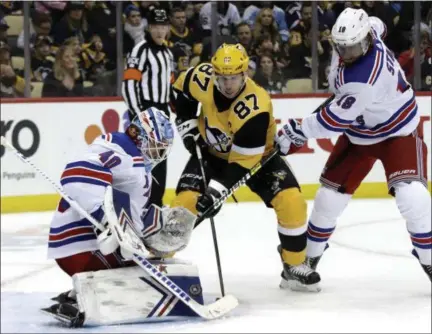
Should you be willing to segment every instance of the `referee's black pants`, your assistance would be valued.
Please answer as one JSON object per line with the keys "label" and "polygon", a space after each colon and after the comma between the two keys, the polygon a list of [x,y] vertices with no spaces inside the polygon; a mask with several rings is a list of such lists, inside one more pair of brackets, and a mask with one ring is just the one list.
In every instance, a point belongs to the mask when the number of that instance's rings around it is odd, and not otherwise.
{"label": "referee's black pants", "polygon": [[[162,207],[163,203],[162,202],[166,186],[167,170],[167,158],[153,168],[152,173],[153,178],[152,183],[151,194],[149,200],[149,204],[154,204]],[[154,107],[164,112],[169,118],[170,112],[168,104],[162,104],[150,102],[146,102],[144,106],[143,110],[147,109],[150,107]],[[135,114],[129,110],[129,117],[131,121],[135,115]]]}

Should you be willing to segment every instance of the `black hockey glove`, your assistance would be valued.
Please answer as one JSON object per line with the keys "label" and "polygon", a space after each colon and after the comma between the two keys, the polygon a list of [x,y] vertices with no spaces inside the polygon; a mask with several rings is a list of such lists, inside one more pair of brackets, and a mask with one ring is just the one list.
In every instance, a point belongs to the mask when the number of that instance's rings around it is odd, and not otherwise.
{"label": "black hockey glove", "polygon": [[[220,210],[222,206],[222,204],[217,207],[214,207],[215,202],[222,197],[227,190],[225,186],[215,180],[211,180],[205,193],[198,197],[198,201],[196,205],[196,208],[198,212],[198,216],[203,218],[203,219],[207,218],[211,218],[215,216]],[[203,215],[209,208],[213,208],[204,216]]]}
{"label": "black hockey glove", "polygon": [[178,118],[177,117],[176,122],[177,129],[183,141],[185,147],[191,155],[196,156],[196,145],[198,144],[200,148],[203,155],[204,156],[207,151],[207,145],[204,140],[201,136],[198,129],[198,123],[197,119],[192,119],[184,121]]}

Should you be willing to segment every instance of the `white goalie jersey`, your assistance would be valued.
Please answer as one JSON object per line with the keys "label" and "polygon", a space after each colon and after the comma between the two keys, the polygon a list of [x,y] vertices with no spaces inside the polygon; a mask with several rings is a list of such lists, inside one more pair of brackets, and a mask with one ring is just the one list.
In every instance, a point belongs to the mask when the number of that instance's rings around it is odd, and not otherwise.
{"label": "white goalie jersey", "polygon": [[[143,231],[141,216],[146,207],[150,193],[152,181],[151,174],[146,172],[143,157],[131,139],[125,133],[110,133],[97,138],[78,159],[67,164],[60,180],[62,187],[66,193],[97,220],[102,221],[104,216],[103,205],[106,186],[110,185],[114,188],[127,193],[130,199],[130,206],[133,223],[138,231]],[[74,210],[65,200],[61,199],[52,220],[49,234],[48,251],[48,258],[61,258],[88,251],[94,251],[99,249],[93,226],[90,222]]]}
{"label": "white goalie jersey", "polygon": [[340,62],[337,52],[333,51],[331,68],[328,80],[330,89],[335,95],[335,99],[318,113],[304,118],[302,122],[302,130],[307,138],[328,138],[345,133],[352,143],[360,145],[371,145],[385,140],[390,137],[408,135],[417,129],[419,121],[419,115],[414,93],[393,53],[387,48],[382,39],[386,32],[385,26],[380,19],[370,16],[371,33],[373,37],[372,45],[368,53],[352,64],[347,66]]}

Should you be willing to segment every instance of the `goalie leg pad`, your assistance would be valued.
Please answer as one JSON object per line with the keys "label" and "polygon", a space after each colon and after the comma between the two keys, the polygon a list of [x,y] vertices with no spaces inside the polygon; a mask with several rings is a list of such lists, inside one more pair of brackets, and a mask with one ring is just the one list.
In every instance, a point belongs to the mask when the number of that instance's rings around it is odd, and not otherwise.
{"label": "goalie leg pad", "polygon": [[290,265],[297,265],[305,261],[307,238],[306,240],[307,220],[307,204],[298,188],[291,188],[280,191],[271,202],[271,204],[275,209],[278,221],[278,232],[282,248],[282,253],[281,255],[284,262]]}
{"label": "goalie leg pad", "polygon": [[[172,320],[185,317],[193,317],[197,315],[163,287],[150,277],[140,267],[132,267],[77,274],[73,278],[73,283],[77,296],[79,309],[85,316],[84,325],[110,325],[130,323],[136,323],[159,320]],[[157,268],[188,293],[195,300],[199,303],[203,303],[202,289],[196,266],[188,264],[182,264],[175,260],[153,263]]]}

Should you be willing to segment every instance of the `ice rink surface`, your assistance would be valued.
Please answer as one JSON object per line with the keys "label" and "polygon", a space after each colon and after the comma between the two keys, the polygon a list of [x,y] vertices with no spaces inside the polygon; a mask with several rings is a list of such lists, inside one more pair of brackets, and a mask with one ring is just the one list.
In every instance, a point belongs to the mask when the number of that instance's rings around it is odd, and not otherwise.
{"label": "ice rink surface", "polygon": [[[173,323],[160,323],[74,329],[63,328],[55,320],[41,313],[38,309],[51,305],[49,298],[71,288],[71,280],[56,266],[54,261],[46,260],[46,243],[52,212],[1,215],[1,332],[57,332],[101,333],[164,332],[202,333],[207,332],[283,332],[287,333],[314,332],[352,332],[431,333],[431,285],[416,259],[410,254],[411,246],[409,236],[393,200],[353,200],[340,220],[327,251],[318,268],[322,278],[322,291],[316,294],[285,291],[279,289],[281,265],[276,248],[278,241],[275,214],[260,203],[227,204],[215,219],[221,256],[226,291],[239,299],[240,305],[229,317],[209,322],[195,320]],[[195,232],[187,249],[175,256],[198,264],[205,297],[210,302],[219,296],[219,284],[209,223],[203,223]],[[309,212],[313,205],[309,201]]]}

